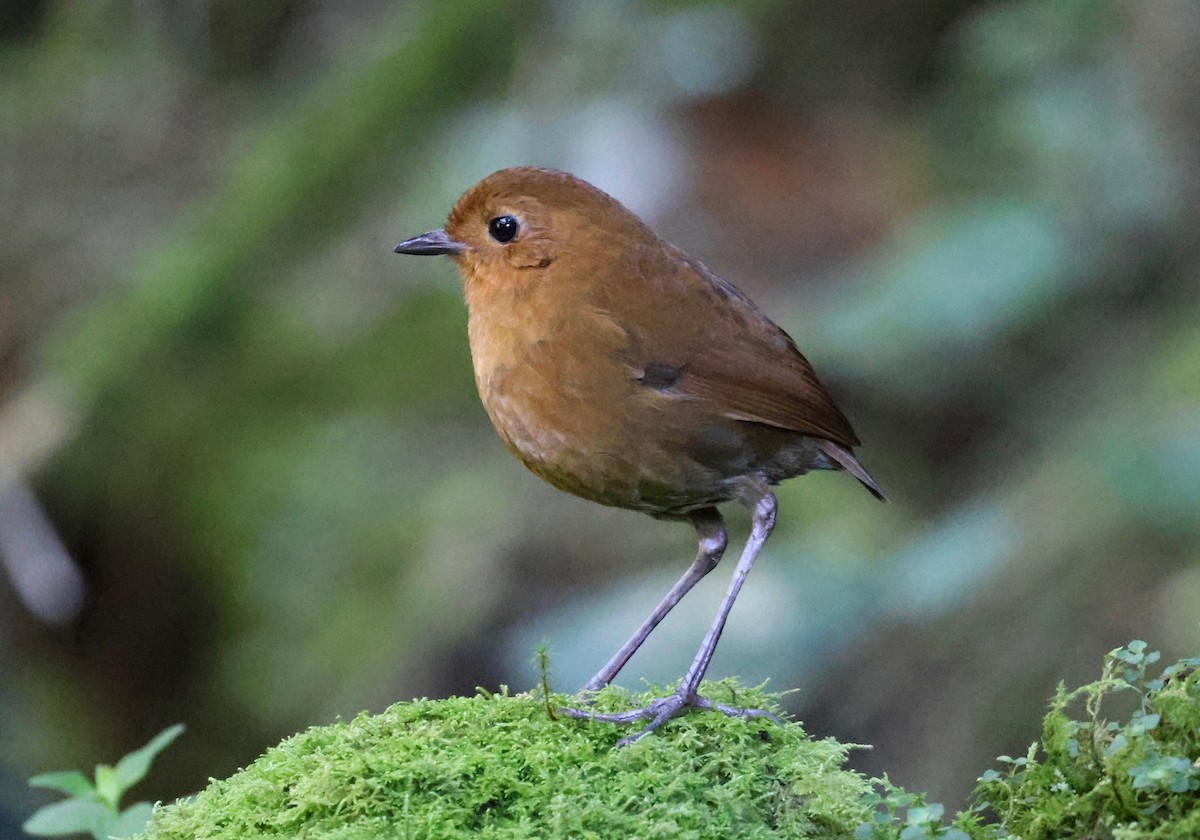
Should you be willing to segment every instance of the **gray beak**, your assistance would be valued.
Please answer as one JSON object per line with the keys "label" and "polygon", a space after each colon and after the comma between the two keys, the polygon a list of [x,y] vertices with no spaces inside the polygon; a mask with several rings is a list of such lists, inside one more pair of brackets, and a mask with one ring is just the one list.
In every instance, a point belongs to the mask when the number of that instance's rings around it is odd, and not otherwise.
{"label": "gray beak", "polygon": [[420,235],[404,241],[396,245],[393,250],[397,253],[425,256],[434,255],[457,255],[464,252],[465,244],[451,240],[444,230],[438,229]]}

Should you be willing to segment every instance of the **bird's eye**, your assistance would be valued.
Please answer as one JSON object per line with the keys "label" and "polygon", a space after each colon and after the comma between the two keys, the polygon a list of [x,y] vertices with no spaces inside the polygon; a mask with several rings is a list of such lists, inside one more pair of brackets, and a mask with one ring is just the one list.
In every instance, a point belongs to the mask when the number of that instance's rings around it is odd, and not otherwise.
{"label": "bird's eye", "polygon": [[494,218],[489,222],[488,229],[490,236],[499,243],[508,243],[516,236],[519,230],[519,222],[513,215],[502,215]]}

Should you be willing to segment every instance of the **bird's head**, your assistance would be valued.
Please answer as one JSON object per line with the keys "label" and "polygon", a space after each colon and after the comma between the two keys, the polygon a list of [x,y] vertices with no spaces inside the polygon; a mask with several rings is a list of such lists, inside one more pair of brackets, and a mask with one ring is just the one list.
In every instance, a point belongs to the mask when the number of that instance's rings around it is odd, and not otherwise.
{"label": "bird's head", "polygon": [[421,255],[450,255],[459,265],[466,285],[526,284],[541,272],[570,263],[572,274],[589,274],[587,262],[602,263],[640,244],[657,244],[657,237],[637,217],[609,195],[567,172],[531,167],[518,167],[501,170],[486,177],[464,193],[451,211],[445,227],[408,239],[393,248],[398,253]]}

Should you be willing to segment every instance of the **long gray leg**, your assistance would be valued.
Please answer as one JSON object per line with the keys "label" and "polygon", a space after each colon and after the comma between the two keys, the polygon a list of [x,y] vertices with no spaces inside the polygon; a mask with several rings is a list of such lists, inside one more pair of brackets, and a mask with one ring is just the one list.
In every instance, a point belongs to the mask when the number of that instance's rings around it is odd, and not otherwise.
{"label": "long gray leg", "polygon": [[716,567],[723,554],[727,544],[727,533],[723,519],[716,508],[706,508],[689,513],[689,518],[696,530],[698,539],[698,553],[692,564],[633,635],[599,672],[594,675],[584,687],[585,692],[597,690],[611,682],[652,632],[676,604],[705,576]]}
{"label": "long gray leg", "polygon": [[714,620],[677,692],[688,698],[694,698],[698,687],[708,668],[732,607],[753,564],[774,527],[777,509],[777,502],[772,492],[764,484],[761,488],[761,495],[745,501],[752,512],[752,529]]}
{"label": "long gray leg", "polygon": [[738,709],[711,702],[697,694],[697,689],[707,670],[733,605],[749,571],[774,527],[777,508],[776,499],[764,481],[747,482],[740,499],[752,512],[752,529],[728,588],[711,625],[690,667],[672,695],[654,700],[644,708],[617,714],[596,714],[574,709],[561,710],[572,717],[617,723],[624,723],[649,719],[649,723],[640,731],[619,741],[616,746],[621,747],[637,740],[689,707],[714,708],[730,716],[774,716],[764,710]]}

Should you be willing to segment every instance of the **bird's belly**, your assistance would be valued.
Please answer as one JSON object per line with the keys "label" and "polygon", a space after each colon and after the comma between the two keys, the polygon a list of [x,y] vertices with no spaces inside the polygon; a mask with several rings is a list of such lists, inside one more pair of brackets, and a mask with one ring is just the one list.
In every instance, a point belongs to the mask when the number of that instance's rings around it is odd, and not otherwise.
{"label": "bird's belly", "polygon": [[555,487],[599,503],[657,513],[687,505],[686,493],[679,492],[679,482],[664,474],[664,458],[656,458],[647,438],[630,427],[624,428],[619,418],[560,392],[550,399],[529,395],[494,393],[484,400],[490,418],[509,449],[529,469]]}
{"label": "bird's belly", "polygon": [[720,479],[683,461],[663,447],[662,428],[649,427],[632,412],[629,402],[605,397],[602,389],[575,389],[560,382],[548,388],[528,368],[522,375],[510,376],[502,387],[486,389],[481,385],[480,394],[495,428],[512,453],[530,470],[560,490],[603,504],[659,514],[678,512],[715,503]]}
{"label": "bird's belly", "polygon": [[739,480],[753,474],[773,483],[815,468],[827,468],[812,439],[708,414],[702,403],[673,401],[636,384],[593,383],[589,388],[575,388],[557,381],[552,388],[529,367],[501,381],[479,382],[482,399],[495,428],[514,455],[534,473],[560,489],[600,503],[662,515],[675,515],[735,498]]}

